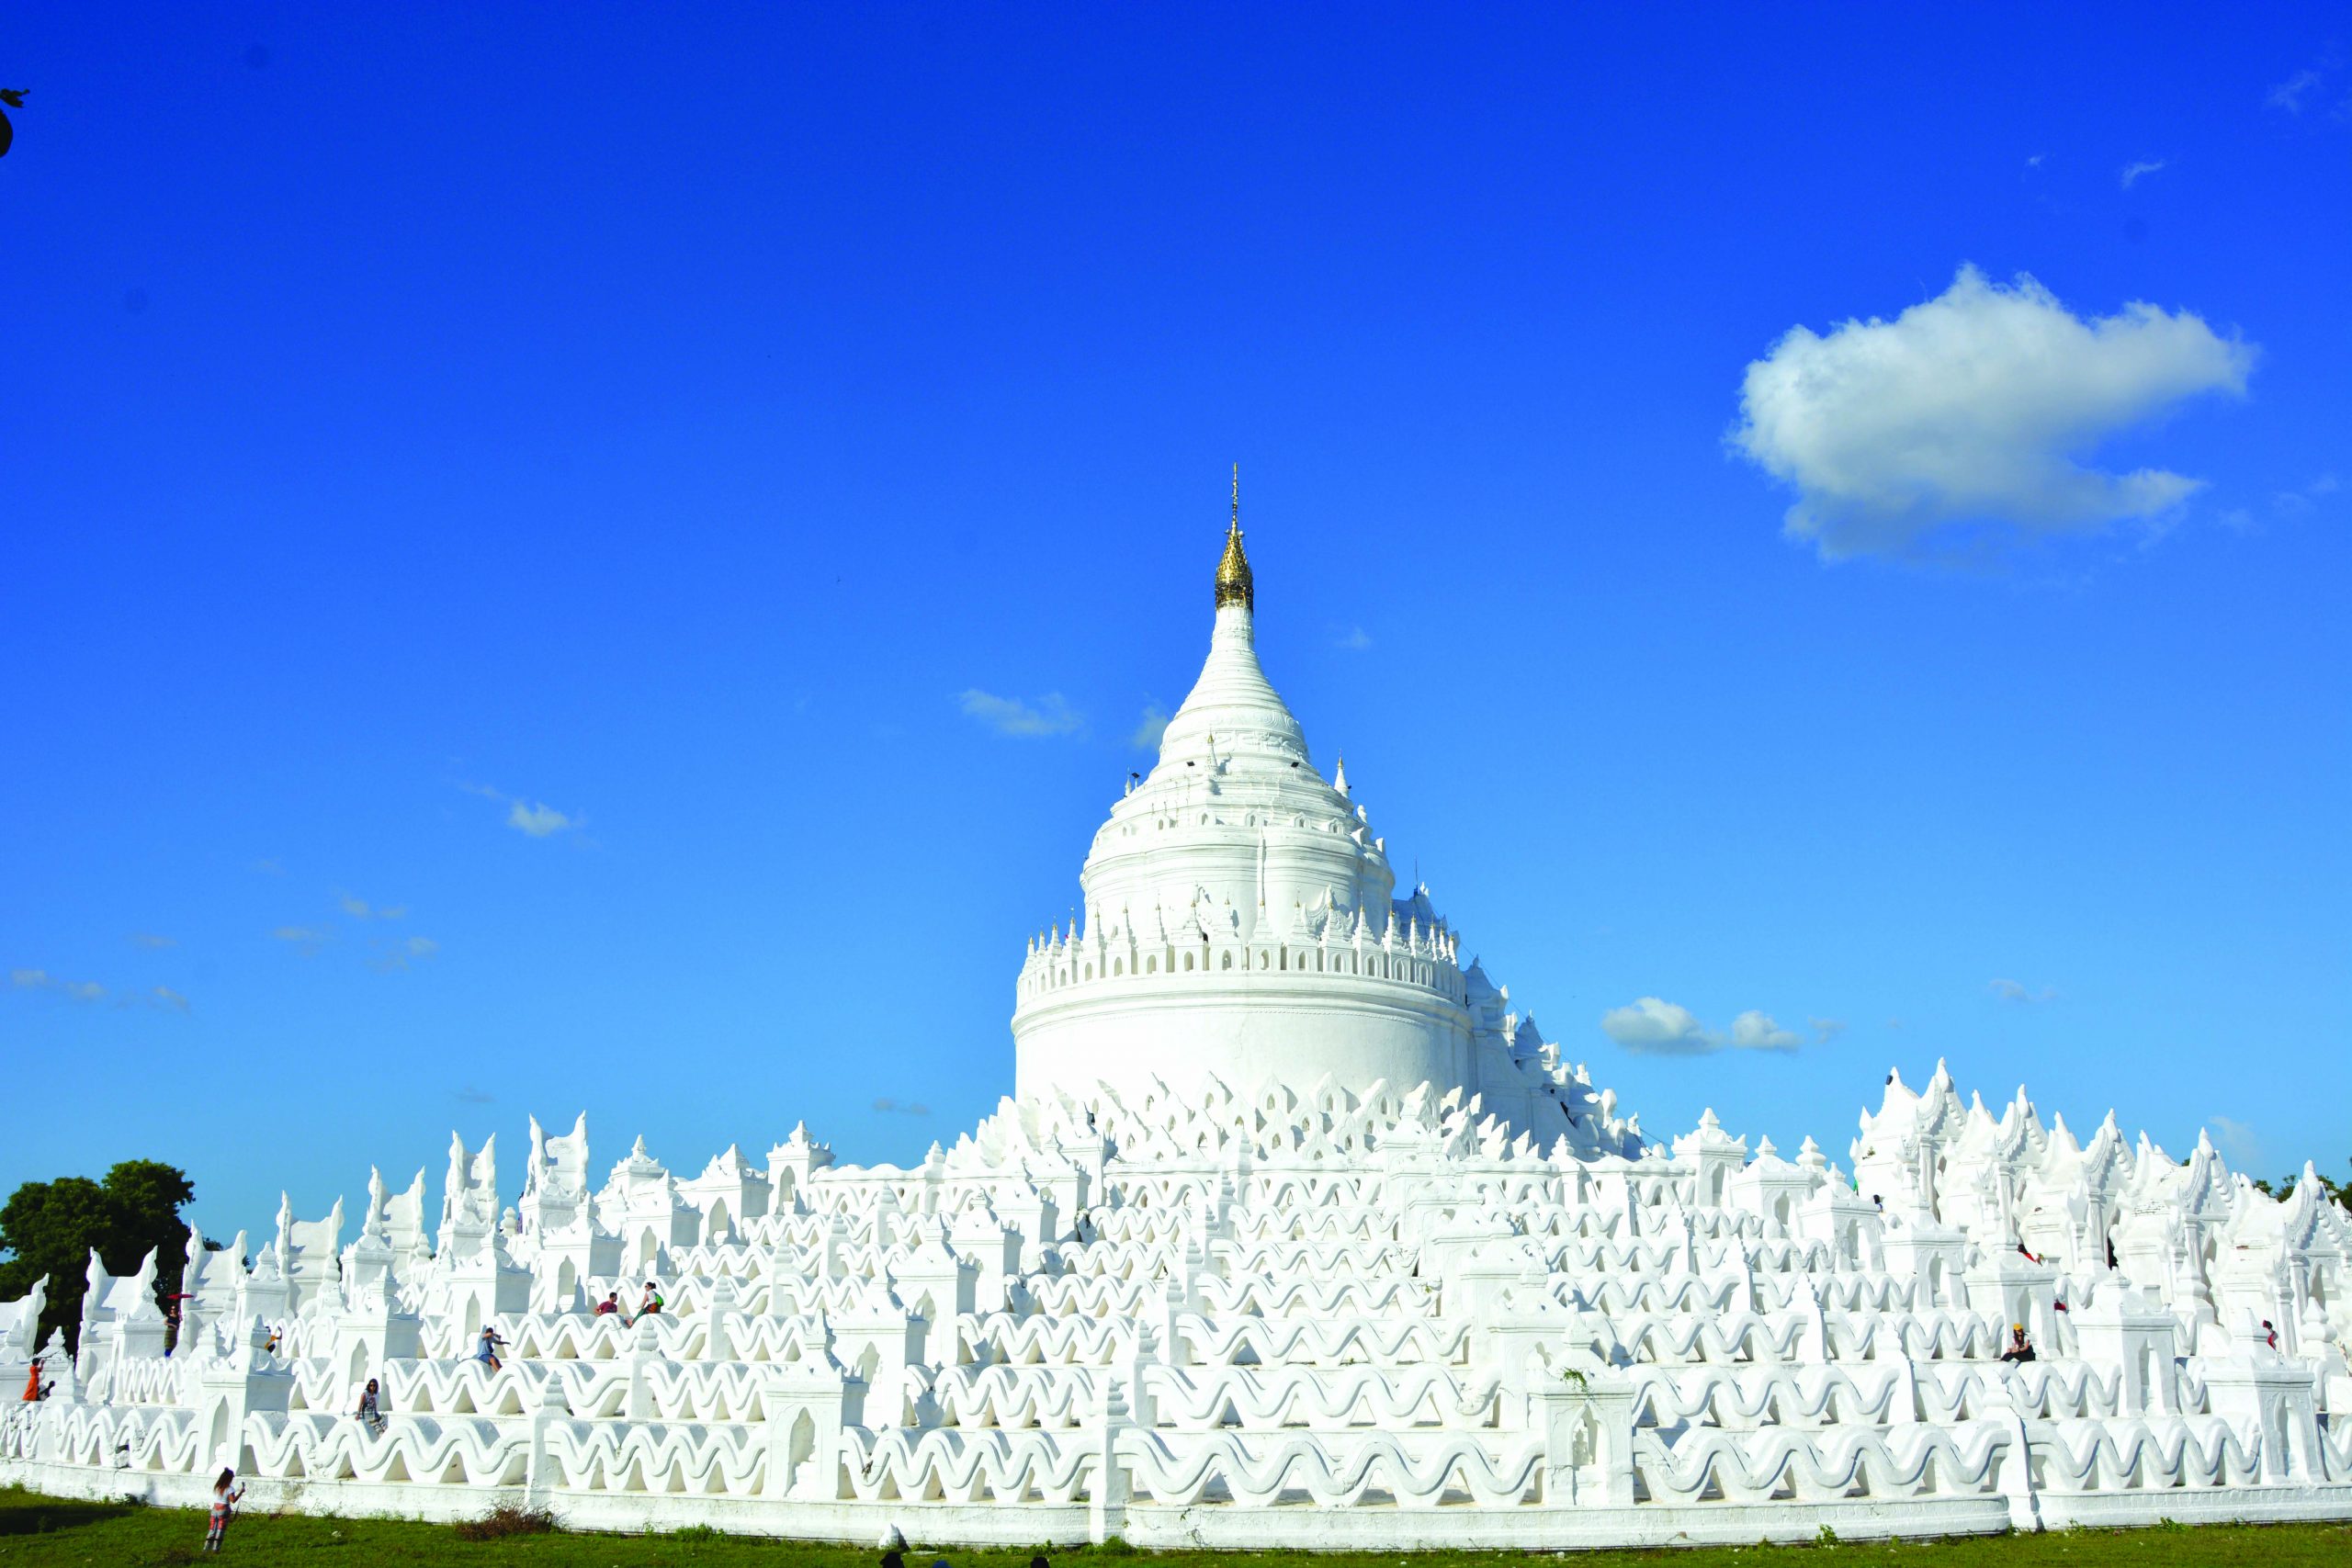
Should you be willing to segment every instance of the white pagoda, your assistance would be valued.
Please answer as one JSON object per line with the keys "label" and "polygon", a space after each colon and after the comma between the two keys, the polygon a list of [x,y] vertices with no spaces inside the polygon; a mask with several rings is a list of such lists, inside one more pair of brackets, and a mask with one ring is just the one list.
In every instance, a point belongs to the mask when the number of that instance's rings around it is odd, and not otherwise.
{"label": "white pagoda", "polygon": [[[801,1126],[756,1161],[732,1147],[684,1178],[638,1143],[595,1186],[584,1116],[560,1136],[533,1122],[514,1204],[504,1207],[494,1145],[452,1142],[436,1216],[422,1172],[397,1195],[375,1173],[352,1241],[343,1209],[210,1252],[192,1231],[175,1344],[155,1303],[153,1260],[117,1280],[93,1257],[77,1347],[35,1343],[41,1295],[0,1306],[0,1386],[17,1388],[36,1356],[52,1393],[0,1414],[0,1484],[193,1504],[232,1465],[261,1506],[461,1519],[505,1504],[549,1509],[569,1526],[972,1544],[1121,1539],[1141,1546],[1558,1547],[1983,1532],[2080,1523],[2352,1517],[2352,1220],[2310,1171],[2284,1199],[2259,1192],[2202,1140],[2184,1163],[2106,1119],[2086,1141],[2019,1094],[1996,1113],[1938,1071],[1916,1090],[1893,1073],[1839,1167],[1811,1138],[1792,1156],[1729,1134],[1711,1111],[1684,1135],[1652,1142],[1472,964],[1421,886],[1398,899],[1387,851],[1337,765],[1327,779],[1258,663],[1238,502],[1216,579],[1211,651],[1148,775],[1114,804],[1083,863],[1084,915],[1030,942],[1015,990],[1016,1091],[971,1133],[910,1167],[844,1167]],[[505,1342],[499,1367],[473,1358],[485,1325]]]}

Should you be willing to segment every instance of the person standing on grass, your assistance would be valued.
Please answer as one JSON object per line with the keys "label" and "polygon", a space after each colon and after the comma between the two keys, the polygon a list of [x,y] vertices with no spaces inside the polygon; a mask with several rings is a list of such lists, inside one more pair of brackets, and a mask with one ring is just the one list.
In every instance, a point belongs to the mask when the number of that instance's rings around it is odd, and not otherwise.
{"label": "person standing on grass", "polygon": [[234,1471],[224,1467],[216,1480],[211,1499],[208,1531],[203,1549],[209,1552],[219,1552],[233,1506],[244,1495],[244,1488],[235,1484]]}

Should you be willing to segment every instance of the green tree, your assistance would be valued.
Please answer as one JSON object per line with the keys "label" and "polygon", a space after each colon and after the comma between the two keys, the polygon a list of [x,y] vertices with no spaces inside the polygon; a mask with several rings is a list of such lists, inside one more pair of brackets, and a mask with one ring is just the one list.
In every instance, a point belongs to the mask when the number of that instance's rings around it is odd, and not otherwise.
{"label": "green tree", "polygon": [[[2301,1172],[2297,1171],[2274,1182],[2260,1179],[2254,1179],[2252,1185],[2258,1190],[2274,1199],[2284,1199],[2290,1194],[2301,1179]],[[2340,1181],[2331,1179],[2323,1171],[2317,1174],[2320,1187],[2327,1199],[2352,1206],[2352,1181]]]}
{"label": "green tree", "polygon": [[116,1164],[100,1183],[78,1176],[22,1184],[0,1208],[0,1249],[8,1255],[0,1264],[0,1299],[19,1299],[45,1273],[50,1280],[39,1333],[44,1341],[53,1328],[63,1327],[69,1346],[77,1346],[89,1251],[96,1249],[110,1275],[132,1274],[149,1250],[156,1251],[159,1306],[180,1290],[187,1233],[179,1210],[194,1197],[193,1182],[177,1168],[147,1159]]}

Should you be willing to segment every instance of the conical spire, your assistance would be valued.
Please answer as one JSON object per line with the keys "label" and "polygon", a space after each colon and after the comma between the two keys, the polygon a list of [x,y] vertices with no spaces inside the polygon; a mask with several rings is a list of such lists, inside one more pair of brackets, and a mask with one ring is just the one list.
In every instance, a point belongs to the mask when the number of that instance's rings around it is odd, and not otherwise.
{"label": "conical spire", "polygon": [[1237,462],[1233,469],[1232,508],[1227,538],[1216,575],[1216,604],[1220,609],[1229,604],[1237,604],[1245,609],[1253,609],[1253,578],[1243,547],[1243,535],[1239,525],[1238,468]]}

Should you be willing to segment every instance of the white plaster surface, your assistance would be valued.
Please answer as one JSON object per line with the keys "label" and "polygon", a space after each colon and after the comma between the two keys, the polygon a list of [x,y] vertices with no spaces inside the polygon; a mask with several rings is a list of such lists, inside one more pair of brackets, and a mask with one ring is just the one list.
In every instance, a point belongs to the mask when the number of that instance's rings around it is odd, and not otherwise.
{"label": "white plaster surface", "polygon": [[[78,1356],[42,1349],[52,1397],[0,1412],[0,1479],[61,1494],[195,1503],[223,1463],[248,1478],[254,1506],[451,1519],[524,1501],[586,1529],[718,1528],[801,1538],[979,1544],[1121,1538],[1147,1546],[1557,1547],[1962,1533],[2081,1523],[2352,1517],[2352,1382],[2340,1345],[2352,1322],[2352,1222],[2310,1175],[2284,1200],[2259,1193],[2203,1141],[2182,1161],[2106,1120],[2085,1139],[2019,1094],[1995,1112],[1939,1072],[1918,1089],[1892,1076],[1838,1165],[1809,1139],[1794,1157],[1729,1134],[1712,1111],[1683,1135],[1654,1142],[1479,971],[1422,888],[1398,901],[1385,852],[1337,768],[1327,780],[1258,664],[1247,604],[1219,609],[1207,665],[1150,774],[1114,806],[1085,863],[1083,919],[1031,942],[1016,987],[1017,1091],[971,1132],[910,1167],[845,1168],[800,1127],[756,1162],[731,1147],[684,1178],[639,1144],[595,1183],[584,1118],[560,1135],[531,1123],[516,1202],[503,1201],[496,1147],[452,1143],[435,1213],[423,1173],[401,1193],[374,1175],[352,1240],[341,1208],[209,1251],[190,1234],[187,1320],[169,1355],[150,1260],[121,1280],[93,1260]],[[0,1388],[22,1388],[38,1299],[0,1305]],[[668,1308],[632,1324],[589,1310],[612,1289],[632,1307],[655,1278]],[[485,1323],[508,1341],[500,1371],[468,1359]],[[382,1383],[380,1431],[354,1415],[367,1378]],[[2036,1360],[1998,1359],[2013,1323],[2028,1327]]]}

